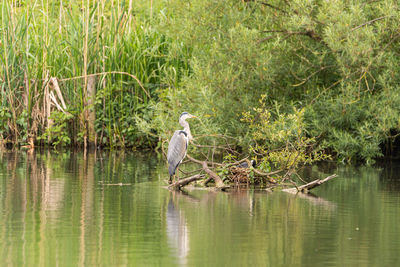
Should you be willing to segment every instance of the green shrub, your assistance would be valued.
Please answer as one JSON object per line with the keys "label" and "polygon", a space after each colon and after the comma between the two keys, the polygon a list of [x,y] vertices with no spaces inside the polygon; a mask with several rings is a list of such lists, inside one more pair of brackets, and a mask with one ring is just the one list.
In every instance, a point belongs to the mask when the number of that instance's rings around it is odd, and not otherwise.
{"label": "green shrub", "polygon": [[[268,142],[273,147],[279,146],[284,138],[290,138],[291,133],[275,127],[276,122],[283,127],[290,126],[297,114],[302,113],[302,131],[306,138],[316,139],[314,149],[325,151],[337,156],[337,160],[352,161],[360,160],[369,163],[382,155],[381,146],[396,137],[391,134],[400,132],[399,117],[400,54],[398,49],[400,38],[400,11],[396,0],[372,1],[334,1],[314,0],[310,1],[296,0],[292,1],[272,0],[267,2],[227,0],[223,1],[199,0],[190,1],[172,0],[166,6],[162,30],[171,38],[175,39],[192,48],[191,73],[184,78],[180,87],[164,93],[163,104],[157,105],[158,120],[163,127],[158,129],[171,134],[171,125],[176,125],[177,114],[185,110],[200,116],[205,127],[196,128],[196,133],[219,133],[234,136],[243,148],[254,148],[253,138],[259,133],[270,138]],[[265,119],[272,124],[270,130],[265,129],[261,122],[250,128],[240,118],[242,113],[252,111],[261,95],[268,95],[264,110],[276,112],[275,105],[279,105],[279,114]]]}

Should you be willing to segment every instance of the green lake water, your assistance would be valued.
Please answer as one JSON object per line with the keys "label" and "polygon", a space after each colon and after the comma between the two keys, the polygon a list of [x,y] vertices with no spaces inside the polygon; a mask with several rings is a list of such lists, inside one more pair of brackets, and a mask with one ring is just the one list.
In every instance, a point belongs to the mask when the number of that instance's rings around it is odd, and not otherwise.
{"label": "green lake water", "polygon": [[313,191],[313,195],[292,195],[281,192],[270,193],[259,189],[242,190],[237,189],[226,192],[194,190],[185,193],[171,192],[163,187],[168,173],[163,161],[154,154],[141,154],[97,152],[85,156],[81,153],[54,153],[0,152],[0,266],[400,266],[400,164],[388,164],[378,167],[312,167],[303,173],[307,178],[323,178],[335,172],[339,176]]}

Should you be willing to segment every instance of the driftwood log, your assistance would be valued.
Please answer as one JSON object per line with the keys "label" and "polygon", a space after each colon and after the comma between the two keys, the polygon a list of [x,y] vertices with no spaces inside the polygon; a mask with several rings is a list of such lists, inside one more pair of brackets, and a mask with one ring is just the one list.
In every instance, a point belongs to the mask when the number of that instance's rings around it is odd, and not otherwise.
{"label": "driftwood log", "polygon": [[310,190],[338,176],[335,174],[329,176],[324,179],[318,179],[304,185],[301,185],[301,186],[284,189],[281,191],[293,194],[295,194],[299,192],[307,193]]}

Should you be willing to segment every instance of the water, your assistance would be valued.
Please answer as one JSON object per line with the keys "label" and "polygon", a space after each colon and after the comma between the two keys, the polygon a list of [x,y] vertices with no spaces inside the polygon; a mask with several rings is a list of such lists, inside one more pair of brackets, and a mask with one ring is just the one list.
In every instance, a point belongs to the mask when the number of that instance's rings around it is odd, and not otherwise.
{"label": "water", "polygon": [[311,168],[304,175],[311,177],[324,177],[336,172],[339,177],[314,190],[314,196],[300,195],[296,196],[280,192],[268,193],[262,190],[234,190],[228,193],[196,190],[185,193],[170,192],[163,187],[168,172],[162,161],[153,154],[102,153],[90,154],[84,157],[82,153],[20,153],[1,152],[0,157],[0,259],[1,265],[28,266],[255,266],[395,266],[400,260],[400,187],[399,164],[389,165],[378,168],[352,167]]}

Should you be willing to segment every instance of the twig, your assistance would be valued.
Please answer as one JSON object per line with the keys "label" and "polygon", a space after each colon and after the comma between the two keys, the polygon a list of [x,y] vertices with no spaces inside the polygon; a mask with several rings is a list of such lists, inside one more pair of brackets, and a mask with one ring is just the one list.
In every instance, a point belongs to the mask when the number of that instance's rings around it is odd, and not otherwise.
{"label": "twig", "polygon": [[279,11],[285,14],[288,14],[288,12],[271,4],[264,2],[258,2],[261,3],[263,5],[267,6],[271,8]]}
{"label": "twig", "polygon": [[204,169],[198,169],[193,171],[187,172],[183,171],[180,167],[179,171],[186,175],[190,175],[194,173],[198,173],[202,171]]}
{"label": "twig", "polygon": [[[322,37],[318,35],[315,31],[311,30],[308,31],[291,32],[289,31],[274,31],[277,33],[285,33],[287,34],[285,38],[285,39],[293,35],[300,35],[307,36],[316,41],[322,42]],[[271,36],[264,38],[257,41],[257,43],[260,43],[269,40],[273,38],[274,37]]]}
{"label": "twig", "polygon": [[58,84],[57,78],[53,77],[49,79],[49,81],[52,88],[56,91],[57,95],[61,102],[61,104],[64,110],[65,108],[66,110],[66,105],[63,98],[61,91]]}
{"label": "twig", "polygon": [[297,172],[293,173],[296,175],[298,179],[302,181],[304,183],[306,183],[300,176]]}
{"label": "twig", "polygon": [[386,15],[388,16],[384,16],[376,18],[372,20],[366,22],[362,24],[351,29],[351,31],[353,31],[365,26],[366,26],[380,20],[390,17],[392,17],[392,15]]}
{"label": "twig", "polygon": [[149,93],[144,87],[140,81],[137,77],[131,74],[126,72],[115,71],[111,71],[109,72],[105,72],[90,74],[82,76],[78,76],[69,78],[59,79],[60,82],[85,78],[93,76],[98,76],[110,74],[119,74],[126,75],[136,80],[139,85],[149,98],[150,98],[150,94]]}
{"label": "twig", "polygon": [[293,87],[297,87],[302,85],[308,81],[314,76],[320,72],[326,69],[327,68],[332,67],[335,65],[331,65],[327,66],[324,66],[322,67],[318,70],[314,72],[304,79],[300,83],[292,85]]}
{"label": "twig", "polygon": [[318,94],[310,103],[311,106],[323,93],[324,93],[333,87],[349,78],[351,75],[355,74],[361,70],[357,70],[353,72],[340,79],[333,83],[329,86],[325,88],[320,92]]}

